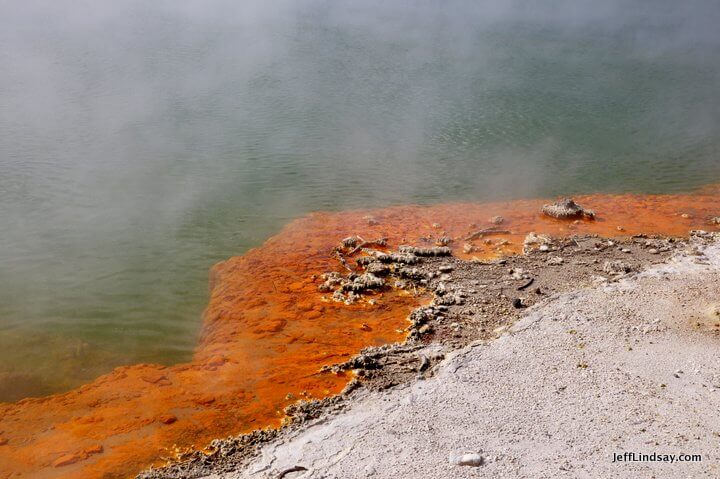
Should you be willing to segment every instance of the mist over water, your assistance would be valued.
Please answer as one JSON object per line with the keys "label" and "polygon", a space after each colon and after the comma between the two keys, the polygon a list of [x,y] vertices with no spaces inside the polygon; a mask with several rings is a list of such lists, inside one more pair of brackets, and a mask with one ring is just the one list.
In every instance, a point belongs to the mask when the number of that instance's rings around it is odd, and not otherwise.
{"label": "mist over water", "polygon": [[191,357],[207,295],[207,271],[213,263],[257,245],[288,221],[310,211],[396,204],[545,196],[583,192],[679,192],[720,180],[720,34],[720,4],[713,1],[458,1],[436,2],[322,1],[12,2],[0,2],[0,401],[64,390],[121,365],[144,361],[172,363]]}

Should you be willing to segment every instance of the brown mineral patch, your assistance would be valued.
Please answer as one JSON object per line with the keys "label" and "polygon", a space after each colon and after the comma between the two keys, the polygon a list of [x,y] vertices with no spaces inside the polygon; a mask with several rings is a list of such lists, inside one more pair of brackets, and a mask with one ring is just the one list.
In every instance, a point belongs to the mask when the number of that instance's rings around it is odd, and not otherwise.
{"label": "brown mineral patch", "polygon": [[[377,210],[311,214],[294,221],[260,247],[220,263],[212,269],[210,302],[205,312],[201,338],[192,362],[165,368],[157,365],[135,365],[118,368],[83,387],[61,394],[0,405],[0,427],[7,442],[0,450],[0,470],[8,477],[108,479],[128,477],[184,448],[204,445],[215,438],[280,424],[283,409],[298,398],[320,398],[340,392],[351,377],[346,373],[318,372],[323,366],[346,361],[364,347],[403,341],[407,315],[422,302],[424,297],[390,289],[372,296],[374,303],[363,301],[347,306],[318,291],[321,273],[340,268],[331,252],[341,239],[354,234],[367,239],[386,237],[390,248],[405,243],[428,247],[445,240],[459,258],[479,259],[521,252],[524,238],[530,231],[561,237],[576,234],[597,234],[609,237],[642,233],[681,236],[696,228],[718,230],[709,220],[720,215],[720,189],[714,187],[693,195],[658,196],[604,195],[574,197],[576,202],[596,212],[595,221],[563,221],[541,216],[540,208],[548,200],[527,200],[484,204],[458,203],[429,206],[399,206]],[[469,224],[486,225],[488,217],[503,216],[501,228],[510,232],[465,241],[476,229]],[[171,427],[156,419],[171,410],[178,421]],[[102,443],[103,454],[87,454],[86,449]],[[463,254],[464,243],[472,243],[473,247]]]}
{"label": "brown mineral patch", "polygon": [[61,467],[73,464],[87,457],[79,453],[75,453],[73,454],[67,454],[63,455],[54,461],[53,460],[52,466],[58,468],[56,467]]}
{"label": "brown mineral patch", "polygon": [[89,455],[103,453],[104,449],[102,445],[94,445],[84,449],[84,453]]}
{"label": "brown mineral patch", "polygon": [[227,360],[226,358],[222,356],[217,355],[210,358],[209,359],[206,364],[210,366],[220,366],[224,364],[228,361]]}
{"label": "brown mineral patch", "polygon": [[196,402],[201,405],[209,405],[215,402],[216,398],[212,396],[202,396],[198,398],[197,398]]}
{"label": "brown mineral patch", "polygon": [[173,415],[165,414],[167,415],[162,415],[158,417],[158,421],[162,423],[167,425],[175,423],[177,421],[177,417]]}
{"label": "brown mineral patch", "polygon": [[167,381],[167,377],[165,374],[158,372],[149,372],[142,375],[141,378],[144,381],[152,384],[156,384],[162,381]]}

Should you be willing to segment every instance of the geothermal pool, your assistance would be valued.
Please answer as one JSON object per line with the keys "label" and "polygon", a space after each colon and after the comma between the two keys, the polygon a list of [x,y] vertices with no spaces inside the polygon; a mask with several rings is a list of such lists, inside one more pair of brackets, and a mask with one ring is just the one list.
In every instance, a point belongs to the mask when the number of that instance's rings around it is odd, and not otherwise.
{"label": "geothermal pool", "polygon": [[[538,5],[523,1],[367,2],[288,1],[74,2],[63,0],[42,5],[30,2],[0,8],[0,378],[0,459],[0,474],[22,472],[33,477],[126,475],[173,453],[172,448],[204,444],[212,437],[279,423],[287,394],[320,397],[340,390],[348,378],[317,374],[318,367],[347,358],[365,345],[403,340],[406,313],[422,298],[390,292],[378,305],[347,308],[322,300],[311,277],[334,265],[326,250],[347,234],[387,234],[392,242],[413,241],[437,222],[454,236],[498,213],[511,220],[510,246],[483,254],[513,253],[531,228],[557,234],[659,232],[684,235],[690,227],[705,227],[716,203],[720,174],[719,3],[713,2],[555,0]],[[561,230],[537,218],[538,199],[579,194],[604,220]],[[367,213],[382,219],[375,229],[361,219]]]}
{"label": "geothermal pool", "polygon": [[[156,364],[136,364],[119,368],[67,393],[0,406],[0,469],[6,477],[91,478],[126,477],[176,456],[176,452],[205,446],[213,439],[282,423],[283,408],[299,399],[319,399],[341,391],[351,376],[320,371],[322,366],[343,362],[367,346],[403,341],[409,312],[428,298],[424,294],[388,288],[369,301],[348,305],[336,302],[318,289],[323,272],[342,270],[332,251],[342,238],[356,233],[367,239],[386,236],[390,249],[402,244],[425,244],[423,238],[443,236],[455,239],[451,244],[456,256],[484,258],[519,253],[528,231],[554,235],[597,234],[608,236],[661,233],[680,236],[695,228],[719,229],[709,220],[717,214],[720,202],[720,188],[714,186],[690,195],[597,195],[577,197],[578,202],[598,213],[596,220],[572,222],[549,219],[538,213],[543,200],[523,200],[500,203],[455,203],[432,206],[400,206],[381,209],[312,214],[292,222],[260,247],[216,265],[212,271],[210,300],[204,315],[201,338],[191,360],[167,367]],[[495,236],[489,244],[477,240],[478,251],[464,255],[464,237],[499,214],[510,234]]]}
{"label": "geothermal pool", "polygon": [[321,2],[213,2],[59,2],[5,6],[0,17],[0,268],[0,402],[68,390],[122,365],[144,362],[170,364],[190,360],[198,338],[201,314],[207,302],[207,272],[213,264],[259,245],[293,219],[313,211],[466,201],[487,201],[599,192],[667,193],[687,191],[720,178],[718,16],[718,2],[629,1],[553,1],[536,7],[524,2]]}

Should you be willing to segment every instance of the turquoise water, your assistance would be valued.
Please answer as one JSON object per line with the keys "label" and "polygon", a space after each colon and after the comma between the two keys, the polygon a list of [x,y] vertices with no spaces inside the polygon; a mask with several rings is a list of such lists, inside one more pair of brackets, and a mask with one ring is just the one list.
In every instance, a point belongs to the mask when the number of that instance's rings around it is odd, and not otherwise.
{"label": "turquoise water", "polygon": [[0,401],[64,390],[124,364],[146,361],[172,363],[190,358],[207,296],[207,271],[213,263],[257,245],[291,219],[309,211],[395,204],[544,196],[582,192],[679,192],[720,180],[720,35],[720,4],[712,1],[384,2],[227,2],[68,2],[0,2],[0,360]]}

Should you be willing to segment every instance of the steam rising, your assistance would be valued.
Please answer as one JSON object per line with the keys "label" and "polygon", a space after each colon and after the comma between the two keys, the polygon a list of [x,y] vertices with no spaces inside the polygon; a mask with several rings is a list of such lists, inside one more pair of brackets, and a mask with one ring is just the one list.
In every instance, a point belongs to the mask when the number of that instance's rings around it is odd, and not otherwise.
{"label": "steam rising", "polygon": [[[207,268],[214,262],[259,243],[289,219],[309,211],[405,203],[543,196],[582,191],[679,191],[719,179],[719,152],[720,4],[713,1],[406,1],[214,1],[119,1],[0,2],[0,224],[0,391],[3,370],[83,380],[122,362],[180,360],[191,353],[203,303]],[[43,351],[12,353],[3,344],[22,344],[30,330],[63,338],[49,363]]]}

